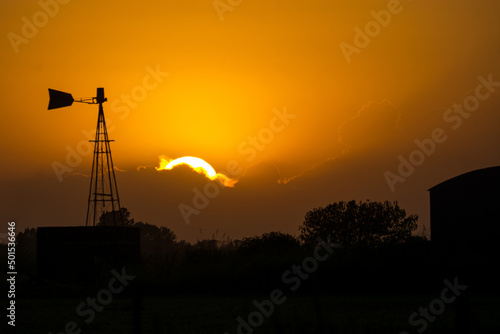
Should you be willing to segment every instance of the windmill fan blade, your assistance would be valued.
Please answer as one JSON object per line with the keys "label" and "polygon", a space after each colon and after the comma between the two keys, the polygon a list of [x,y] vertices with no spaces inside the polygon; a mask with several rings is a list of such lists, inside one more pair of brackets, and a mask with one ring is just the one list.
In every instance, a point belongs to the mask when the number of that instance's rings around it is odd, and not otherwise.
{"label": "windmill fan blade", "polygon": [[74,100],[71,94],[51,89],[49,89],[49,101],[48,110],[64,107],[71,106],[74,101]]}

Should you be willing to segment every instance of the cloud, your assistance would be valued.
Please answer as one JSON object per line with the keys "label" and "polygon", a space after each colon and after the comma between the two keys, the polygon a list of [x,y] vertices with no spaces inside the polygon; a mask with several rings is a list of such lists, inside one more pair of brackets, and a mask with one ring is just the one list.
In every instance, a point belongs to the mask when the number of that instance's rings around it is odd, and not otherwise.
{"label": "cloud", "polygon": [[385,150],[391,149],[391,145],[390,140],[394,138],[399,129],[399,124],[400,114],[399,109],[392,104],[387,100],[383,100],[378,103],[374,102],[370,102],[365,105],[352,117],[346,120],[338,129],[338,141],[348,147],[344,151],[333,155],[320,162],[315,163],[309,168],[296,175],[286,178],[279,179],[279,183],[286,184],[294,180],[300,179],[306,174],[320,170],[335,163],[347,159],[351,159],[351,155],[352,151],[363,151],[363,154],[369,154],[366,150],[376,148],[378,152]]}
{"label": "cloud", "polygon": [[275,185],[279,184],[281,179],[283,178],[280,172],[278,167],[273,164],[269,163],[262,162],[247,168],[241,178],[240,184],[236,185],[242,188],[246,188],[265,185],[269,187]]}
{"label": "cloud", "polygon": [[[260,163],[246,169],[237,184],[232,188],[219,185],[217,181],[212,181],[185,165],[181,165],[171,170],[157,170],[153,167],[142,168],[138,171],[132,171],[123,176],[119,185],[121,198],[136,220],[144,220],[171,228],[180,239],[192,241],[199,236],[199,229],[202,229],[204,234],[210,234],[217,229],[235,238],[259,234],[270,230],[271,222],[274,229],[296,233],[298,224],[292,217],[302,217],[305,212],[301,207],[294,205],[291,211],[289,202],[297,202],[290,197],[294,195],[289,186],[281,185],[276,182],[282,177],[275,165],[267,163]],[[200,211],[189,216],[190,224],[186,225],[179,207],[180,203]]]}
{"label": "cloud", "polygon": [[384,100],[378,103],[371,102],[361,108],[356,115],[344,122],[338,129],[339,141],[353,149],[357,149],[376,146],[385,142],[391,138],[398,129],[398,124],[400,117],[399,109],[386,100]]}
{"label": "cloud", "polygon": [[[159,167],[156,167],[156,170],[160,171],[167,170],[171,170],[180,166],[188,166],[192,169],[199,174],[204,175],[208,179],[214,181],[216,180],[226,187],[233,187],[238,181],[237,179],[233,179],[226,175],[221,173],[217,173],[210,164],[200,158],[188,156],[183,157],[175,159],[168,157],[164,155],[160,155],[160,160]],[[140,167],[137,168],[140,170]]]}

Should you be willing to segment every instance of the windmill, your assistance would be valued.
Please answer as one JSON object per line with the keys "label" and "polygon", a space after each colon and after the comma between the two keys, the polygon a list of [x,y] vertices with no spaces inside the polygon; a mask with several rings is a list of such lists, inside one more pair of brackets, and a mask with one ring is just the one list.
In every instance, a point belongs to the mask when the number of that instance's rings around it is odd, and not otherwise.
{"label": "windmill", "polygon": [[96,97],[86,98],[74,99],[71,94],[51,89],[49,89],[49,101],[48,110],[70,106],[75,102],[90,104],[99,104],[99,108],[95,140],[90,140],[94,145],[92,169],[88,199],[88,203],[86,219],[86,226],[95,226],[102,214],[110,212],[112,217],[112,221],[113,225],[123,225],[123,217],[121,216],[120,203],[111,152],[110,142],[114,141],[109,139],[102,104],[107,101],[104,94],[104,88],[97,88],[97,92]]}

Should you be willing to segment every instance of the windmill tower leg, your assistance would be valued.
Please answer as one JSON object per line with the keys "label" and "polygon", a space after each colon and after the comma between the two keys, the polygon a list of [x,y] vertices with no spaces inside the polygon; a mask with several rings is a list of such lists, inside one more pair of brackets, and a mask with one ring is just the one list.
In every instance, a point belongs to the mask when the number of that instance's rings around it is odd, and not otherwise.
{"label": "windmill tower leg", "polygon": [[[110,142],[114,140],[109,140],[103,109],[101,101],[99,104],[99,111],[95,139],[90,141],[94,143],[92,170],[90,184],[86,222],[86,226],[96,226],[99,222],[101,215],[105,213],[111,213],[112,223],[114,226],[123,224],[122,216],[113,162],[112,160]],[[103,224],[110,223],[103,220]]]}

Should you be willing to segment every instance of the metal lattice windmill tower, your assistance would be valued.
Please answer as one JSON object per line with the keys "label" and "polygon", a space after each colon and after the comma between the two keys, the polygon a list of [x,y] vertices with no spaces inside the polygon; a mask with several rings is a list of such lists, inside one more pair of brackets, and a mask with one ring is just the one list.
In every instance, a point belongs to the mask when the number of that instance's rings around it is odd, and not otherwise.
{"label": "metal lattice windmill tower", "polygon": [[123,225],[123,218],[121,215],[120,204],[110,145],[113,140],[109,140],[102,104],[107,101],[104,94],[104,88],[97,88],[97,96],[91,98],[73,99],[71,94],[49,89],[49,93],[50,99],[48,109],[54,109],[69,106],[74,102],[78,102],[90,104],[99,104],[99,108],[95,139],[90,141],[94,143],[93,159],[86,219],[86,226],[95,226],[103,213],[111,213],[112,224],[116,226],[117,224]]}

